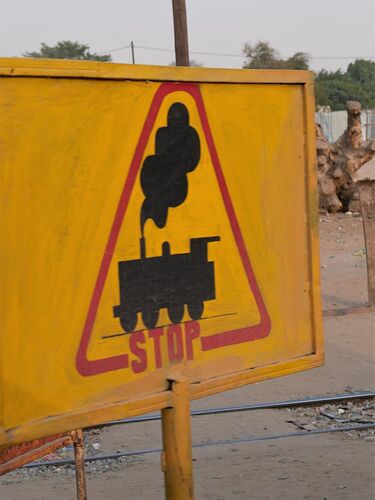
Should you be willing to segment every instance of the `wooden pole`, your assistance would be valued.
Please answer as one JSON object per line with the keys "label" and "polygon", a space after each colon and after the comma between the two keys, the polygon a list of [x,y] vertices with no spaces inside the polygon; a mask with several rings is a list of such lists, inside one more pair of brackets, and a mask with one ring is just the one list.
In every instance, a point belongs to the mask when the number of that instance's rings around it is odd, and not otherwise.
{"label": "wooden pole", "polygon": [[134,45],[133,41],[132,40],[130,44],[131,50],[132,60],[132,64],[135,64],[135,60]]}
{"label": "wooden pole", "polygon": [[189,56],[188,39],[187,24],[186,7],[185,0],[172,0],[173,10],[174,28],[175,44],[176,66],[189,66]]}
{"label": "wooden pole", "polygon": [[188,380],[185,377],[180,379],[172,381],[173,403],[173,407],[167,408],[162,410],[163,451],[161,459],[165,480],[165,496],[167,500],[194,500],[194,495],[192,465],[191,419],[190,414],[190,401]]}
{"label": "wooden pole", "polygon": [[365,241],[367,264],[368,288],[368,299],[370,307],[375,305],[375,180],[371,179],[365,179],[357,181],[357,185],[359,189],[361,208],[363,222]]}

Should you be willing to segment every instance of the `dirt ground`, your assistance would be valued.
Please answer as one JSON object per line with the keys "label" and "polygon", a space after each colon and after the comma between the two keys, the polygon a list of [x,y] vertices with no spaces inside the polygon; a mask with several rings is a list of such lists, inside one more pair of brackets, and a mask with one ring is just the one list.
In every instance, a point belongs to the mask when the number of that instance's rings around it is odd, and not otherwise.
{"label": "dirt ground", "polygon": [[[369,500],[375,498],[375,432],[371,431],[316,434],[275,439],[193,448],[196,499],[218,500],[241,499],[261,500],[285,498],[291,500],[310,499],[332,499]],[[325,366],[314,370],[252,385],[194,402],[193,408],[200,408],[271,401],[374,389],[375,375],[375,312],[335,317],[326,317],[324,321],[326,360]],[[320,217],[323,309],[339,308],[364,304],[367,298],[366,258],[360,216],[342,215]],[[97,462],[87,465],[88,496],[90,500],[119,499],[155,500],[164,496],[159,453],[151,453],[114,461]],[[267,410],[198,417],[193,418],[193,440],[194,444],[302,431],[295,423],[303,422],[315,428],[317,421],[325,423],[318,407],[308,410]],[[6,500],[29,500],[75,499],[74,473],[71,467],[49,467],[44,469],[20,470],[0,479],[0,498]],[[93,454],[130,450],[156,448],[161,446],[160,422],[113,427],[88,436],[87,450]],[[374,415],[375,401],[366,401],[367,406],[349,407],[343,404],[336,409],[339,415]],[[62,457],[70,457],[72,452],[69,448],[58,453]],[[334,425],[327,419],[326,427]]]}

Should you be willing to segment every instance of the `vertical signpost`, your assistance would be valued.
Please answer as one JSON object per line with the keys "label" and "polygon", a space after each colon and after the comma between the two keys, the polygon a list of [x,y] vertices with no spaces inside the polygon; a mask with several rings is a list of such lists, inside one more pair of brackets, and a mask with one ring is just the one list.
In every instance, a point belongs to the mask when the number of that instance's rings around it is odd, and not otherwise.
{"label": "vertical signpost", "polygon": [[173,406],[162,410],[163,451],[161,459],[162,469],[164,473],[165,481],[165,493],[167,499],[180,499],[182,500],[194,498],[192,463],[191,423],[190,408],[189,382],[187,378],[182,377],[171,380],[171,387],[173,395],[172,401]]}
{"label": "vertical signpost", "polygon": [[359,190],[365,241],[367,264],[368,290],[368,307],[375,307],[375,175],[373,165],[361,167],[357,174],[357,184]]}
{"label": "vertical signpost", "polygon": [[[189,382],[185,377],[179,378],[175,377],[169,381],[171,386],[173,406],[161,410],[162,423],[163,449],[161,461],[165,482],[165,495],[167,500],[179,499],[184,500],[194,499],[194,491],[192,461],[192,450]],[[172,0],[173,10],[175,45],[176,66],[189,66],[189,57],[187,23],[186,8],[185,0]]]}
{"label": "vertical signpost", "polygon": [[186,7],[185,0],[172,0],[173,10],[175,44],[176,66],[189,66],[189,56],[188,39],[187,24]]}

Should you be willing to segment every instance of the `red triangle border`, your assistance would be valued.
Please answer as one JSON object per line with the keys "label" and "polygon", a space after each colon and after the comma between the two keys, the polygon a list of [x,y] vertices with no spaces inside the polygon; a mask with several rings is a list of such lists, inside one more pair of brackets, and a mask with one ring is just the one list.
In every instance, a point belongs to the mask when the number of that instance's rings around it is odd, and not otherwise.
{"label": "red triangle border", "polygon": [[129,367],[128,354],[123,354],[101,359],[91,360],[87,359],[87,352],[100,301],[122,224],[145,150],[159,110],[163,100],[168,94],[175,92],[185,92],[191,96],[196,103],[206,141],[220,190],[243,265],[248,279],[249,285],[255,299],[260,315],[260,322],[257,324],[204,337],[200,337],[202,352],[227,346],[263,338],[269,334],[271,327],[271,321],[250,262],[239,225],[223,173],[209,124],[199,85],[194,83],[173,83],[167,82],[161,84],[155,94],[140,135],[118,205],[102,260],[89,306],[76,358],[76,368],[81,375],[88,376]]}

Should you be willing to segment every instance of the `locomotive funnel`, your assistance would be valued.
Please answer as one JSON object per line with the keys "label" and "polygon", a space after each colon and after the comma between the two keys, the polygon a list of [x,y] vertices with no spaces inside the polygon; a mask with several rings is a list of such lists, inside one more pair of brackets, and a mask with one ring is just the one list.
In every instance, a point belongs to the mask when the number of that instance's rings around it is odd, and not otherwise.
{"label": "locomotive funnel", "polygon": [[142,259],[146,259],[146,248],[145,237],[142,236],[140,239],[140,258]]}

